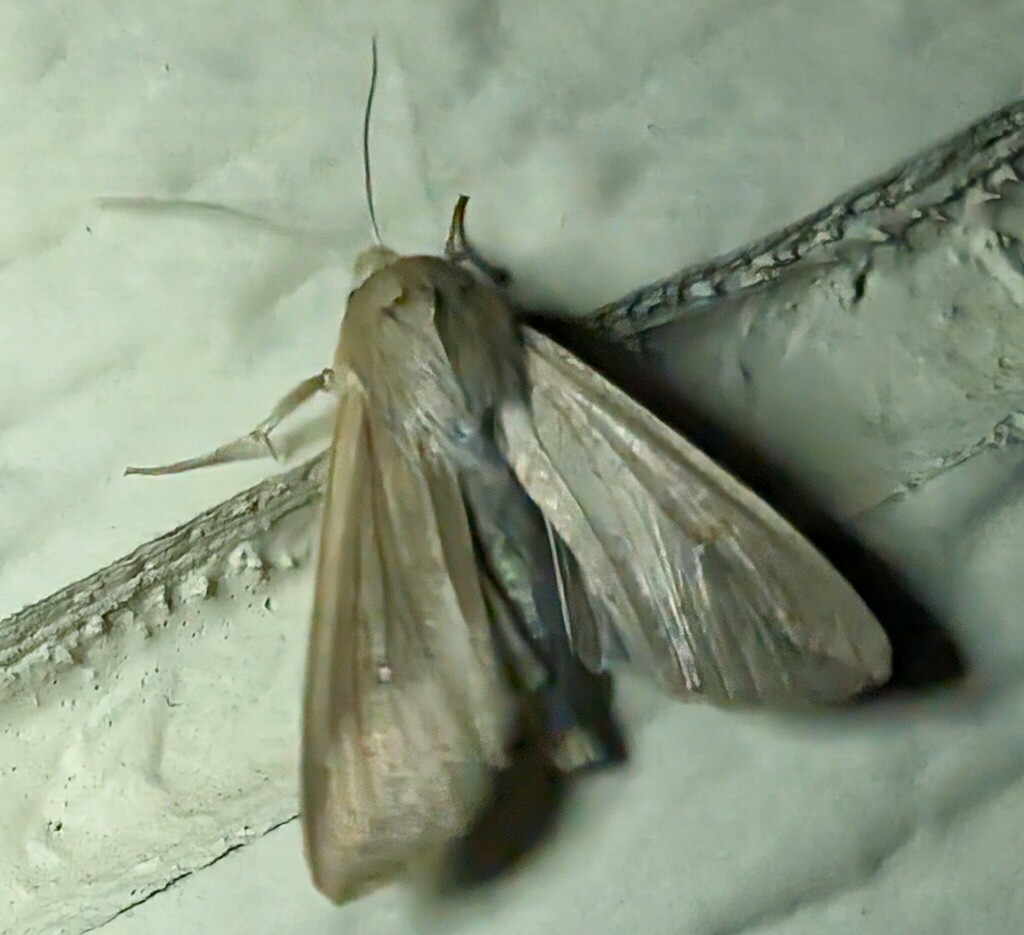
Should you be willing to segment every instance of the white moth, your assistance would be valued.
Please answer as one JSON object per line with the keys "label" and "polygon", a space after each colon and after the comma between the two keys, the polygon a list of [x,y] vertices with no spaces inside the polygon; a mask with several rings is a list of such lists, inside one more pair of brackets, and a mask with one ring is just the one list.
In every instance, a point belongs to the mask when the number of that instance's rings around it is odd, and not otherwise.
{"label": "white moth", "polygon": [[337,408],[324,512],[305,693],[301,797],[307,856],[317,887],[332,900],[349,899],[443,849],[468,827],[481,803],[485,770],[501,765],[514,723],[532,718],[554,764],[567,773],[623,755],[610,715],[606,672],[619,663],[644,671],[671,695],[725,704],[835,702],[885,682],[891,673],[889,640],[860,597],[810,543],[756,495],[590,367],[523,322],[501,289],[463,267],[473,257],[463,234],[464,197],[459,200],[444,257],[399,255],[379,245],[359,257],[332,370],[303,382],[247,437],[200,458],[135,473],[169,473],[229,459],[321,387],[334,390]]}

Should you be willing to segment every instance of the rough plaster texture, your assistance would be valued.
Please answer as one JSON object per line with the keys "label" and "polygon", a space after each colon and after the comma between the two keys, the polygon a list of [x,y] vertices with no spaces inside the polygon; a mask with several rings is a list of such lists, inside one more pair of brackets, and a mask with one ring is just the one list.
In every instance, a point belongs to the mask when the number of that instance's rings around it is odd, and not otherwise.
{"label": "rough plaster texture", "polygon": [[[471,225],[482,246],[515,270],[523,300],[582,312],[673,269],[714,256],[782,226],[1024,91],[1019,54],[1024,14],[1015,3],[916,2],[616,4],[360,3],[10,4],[1,12],[0,305],[0,611],[3,616],[87,576],[275,471],[259,461],[165,480],[120,477],[125,463],[167,460],[205,449],[254,424],[283,390],[329,361],[352,256],[367,240],[357,142],[371,30],[381,35],[382,75],[374,133],[378,207],[388,241],[402,250],[437,248],[456,192],[472,194]],[[399,886],[335,910],[310,891],[293,823],[263,834],[293,814],[299,676],[310,594],[308,558],[315,503],[273,526],[257,501],[238,508],[239,543],[208,536],[142,555],[116,594],[105,586],[68,593],[67,617],[43,620],[31,651],[5,657],[0,728],[0,927],[13,933],[400,932],[432,924],[446,931],[857,932],[1011,932],[1019,929],[1023,763],[1020,472],[1014,414],[1024,408],[1020,194],[1007,179],[997,204],[962,203],[952,221],[916,227],[908,242],[873,251],[871,267],[815,268],[658,335],[651,359],[684,396],[758,443],[899,566],[964,644],[973,672],[960,689],[850,712],[797,719],[667,705],[627,683],[622,695],[637,754],[628,770],[584,785],[551,847],[505,887],[429,913]],[[95,199],[112,194],[207,201],[267,218],[188,208],[99,208]],[[295,463],[316,450],[326,425],[326,406],[290,433]]]}

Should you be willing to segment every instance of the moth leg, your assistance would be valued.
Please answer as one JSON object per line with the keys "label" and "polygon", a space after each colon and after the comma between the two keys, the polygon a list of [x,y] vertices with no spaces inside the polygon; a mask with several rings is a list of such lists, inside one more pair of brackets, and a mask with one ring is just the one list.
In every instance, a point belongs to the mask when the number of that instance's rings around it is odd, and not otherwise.
{"label": "moth leg", "polygon": [[444,250],[444,258],[453,263],[468,262],[496,285],[505,286],[511,282],[511,274],[505,268],[494,265],[485,260],[469,241],[465,231],[465,211],[469,198],[465,195],[460,195],[454,209],[451,223]]}
{"label": "moth leg", "polygon": [[163,475],[179,473],[203,467],[257,457],[262,449],[276,460],[281,459],[269,435],[277,425],[316,394],[333,390],[334,372],[328,368],[298,384],[277,403],[267,417],[245,435],[228,442],[205,454],[166,465],[147,467],[127,467],[124,475]]}

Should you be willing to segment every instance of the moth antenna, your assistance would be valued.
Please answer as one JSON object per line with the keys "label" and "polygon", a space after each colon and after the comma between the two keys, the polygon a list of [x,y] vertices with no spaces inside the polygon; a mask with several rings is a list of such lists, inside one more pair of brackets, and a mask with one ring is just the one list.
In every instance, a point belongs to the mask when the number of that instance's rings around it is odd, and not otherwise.
{"label": "moth antenna", "polygon": [[363,151],[364,181],[367,205],[374,236],[377,245],[382,245],[382,240],[375,212],[373,196],[370,162],[369,141],[370,121],[377,80],[378,63],[377,38],[374,34],[371,44],[371,73],[369,89],[364,113],[362,147]]}

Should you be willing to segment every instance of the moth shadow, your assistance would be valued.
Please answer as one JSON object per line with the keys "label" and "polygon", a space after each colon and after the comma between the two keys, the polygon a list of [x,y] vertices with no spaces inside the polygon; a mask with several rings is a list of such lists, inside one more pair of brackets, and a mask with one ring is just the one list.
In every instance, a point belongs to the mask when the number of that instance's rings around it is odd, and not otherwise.
{"label": "moth shadow", "polygon": [[509,746],[507,764],[493,771],[489,779],[489,791],[483,806],[466,832],[450,846],[435,894],[442,898],[453,896],[497,882],[523,865],[557,829],[563,814],[574,779],[556,768],[532,734],[520,729]]}
{"label": "moth shadow", "polygon": [[683,398],[668,376],[638,366],[638,353],[585,332],[570,321],[546,318],[531,323],[594,367],[737,477],[795,526],[821,552],[858,592],[888,635],[892,648],[892,677],[886,685],[864,697],[877,698],[938,687],[960,679],[967,673],[967,663],[961,648],[935,615],[914,595],[898,571],[836,519],[780,465],[691,401]]}
{"label": "moth shadow", "polygon": [[487,780],[487,796],[466,831],[448,846],[439,875],[434,880],[433,896],[444,898],[475,890],[504,879],[524,865],[558,829],[575,783],[592,774],[614,769],[628,762],[628,748],[614,709],[614,683],[610,678],[602,677],[581,682],[579,698],[590,712],[589,729],[600,738],[602,756],[568,769],[557,764],[554,754],[560,745],[550,732],[543,706],[537,707],[537,697],[526,694],[517,698],[517,710],[505,749],[507,760],[501,767],[491,770]]}

